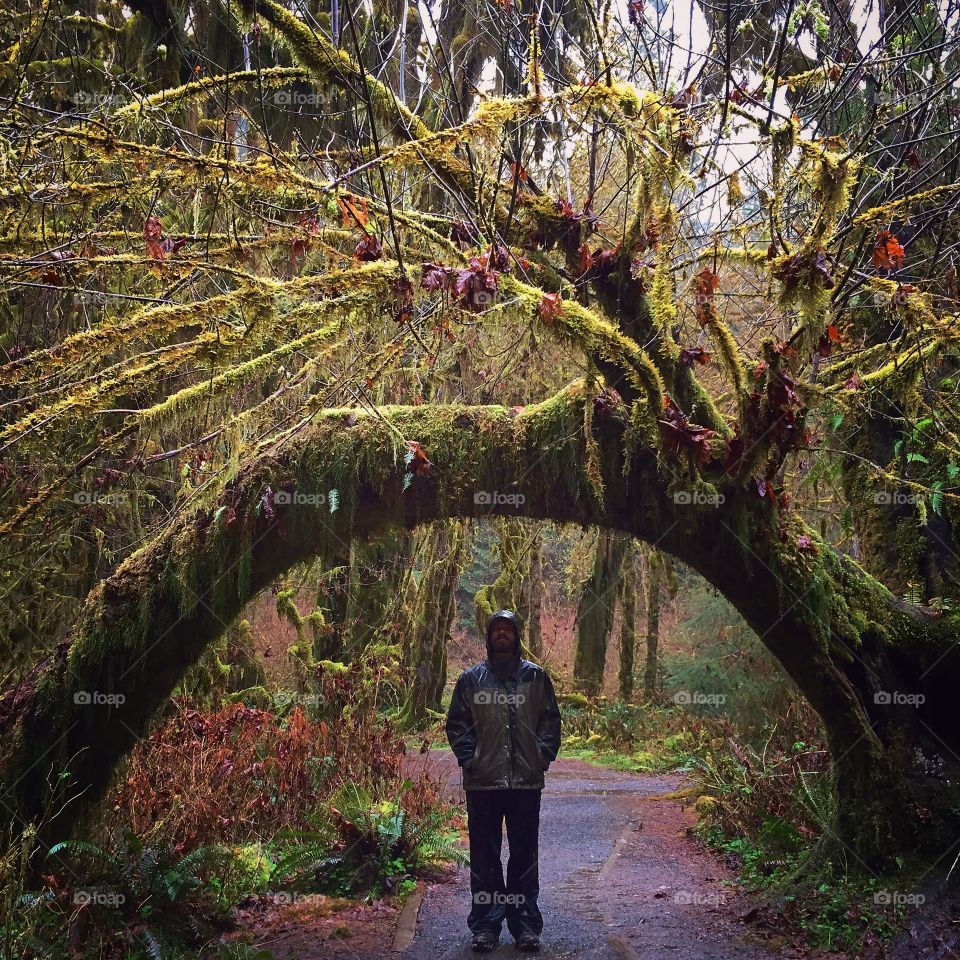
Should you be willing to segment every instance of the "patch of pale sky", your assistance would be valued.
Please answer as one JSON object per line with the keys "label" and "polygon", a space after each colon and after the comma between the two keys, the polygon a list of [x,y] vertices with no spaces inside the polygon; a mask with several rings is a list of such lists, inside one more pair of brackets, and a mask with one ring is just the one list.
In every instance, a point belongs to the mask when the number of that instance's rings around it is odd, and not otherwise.
{"label": "patch of pale sky", "polygon": [[[711,43],[708,23],[701,4],[695,0],[647,0],[647,17],[656,22],[664,49],[661,62],[666,71],[665,86],[682,90],[701,70]],[[868,58],[874,55],[881,37],[879,0],[852,0],[850,14],[859,53]],[[736,136],[748,128],[737,125],[715,147],[713,159],[724,173],[728,174],[746,165],[750,167],[757,154],[757,140]],[[725,183],[721,181],[715,190],[707,188],[702,197],[701,214],[710,211],[706,218],[711,221],[726,213]],[[418,0],[425,34],[429,43],[436,40],[431,19],[438,20],[444,0]],[[960,28],[960,7],[952,0],[938,0],[937,6],[947,30]],[[803,27],[792,40],[809,59],[817,58],[816,37],[810,27]],[[483,65],[478,86],[483,95],[490,95],[496,88],[496,62],[492,58]],[[610,9],[613,18],[624,31],[634,30],[629,17],[629,0],[612,0]],[[776,115],[787,118],[792,110],[786,98],[786,90],[780,88],[774,98],[773,107]],[[750,88],[758,85],[762,78],[756,71],[745,72],[741,78]],[[571,157],[576,145],[568,139],[562,146],[566,157]],[[526,7],[526,0],[514,0]]]}

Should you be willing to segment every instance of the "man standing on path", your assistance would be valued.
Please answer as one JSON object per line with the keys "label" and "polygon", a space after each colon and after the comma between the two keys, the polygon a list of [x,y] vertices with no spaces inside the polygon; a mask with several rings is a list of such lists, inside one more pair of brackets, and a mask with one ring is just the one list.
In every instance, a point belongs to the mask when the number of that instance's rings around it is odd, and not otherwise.
{"label": "man standing on path", "polygon": [[[486,632],[487,659],[462,673],[454,689],[446,724],[446,736],[462,770],[467,801],[472,905],[468,920],[474,951],[489,952],[497,947],[504,918],[521,952],[538,952],[543,922],[537,903],[539,891],[538,860],[539,811],[545,772],[559,751],[561,718],[552,683],[544,668],[520,657],[520,627],[515,613],[501,609],[490,618]],[[506,885],[501,864],[502,828],[505,819],[509,846]]]}

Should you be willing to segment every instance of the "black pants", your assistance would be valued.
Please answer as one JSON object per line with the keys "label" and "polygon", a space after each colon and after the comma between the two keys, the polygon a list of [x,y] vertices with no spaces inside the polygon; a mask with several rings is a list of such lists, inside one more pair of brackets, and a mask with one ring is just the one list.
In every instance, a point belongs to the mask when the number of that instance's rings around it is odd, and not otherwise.
{"label": "black pants", "polygon": [[[489,931],[499,935],[504,918],[510,932],[515,938],[524,933],[541,934],[543,919],[537,905],[539,890],[538,863],[538,838],[541,791],[534,789],[506,789],[502,790],[466,790],[470,857],[472,907],[467,921],[471,932]],[[509,856],[505,885],[501,860],[502,826],[505,818],[509,845]]]}

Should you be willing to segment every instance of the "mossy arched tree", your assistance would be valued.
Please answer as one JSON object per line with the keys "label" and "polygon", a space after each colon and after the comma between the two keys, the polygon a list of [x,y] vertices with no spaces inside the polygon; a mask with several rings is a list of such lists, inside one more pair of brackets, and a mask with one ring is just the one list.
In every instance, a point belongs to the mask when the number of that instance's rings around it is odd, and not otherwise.
{"label": "mossy arched tree", "polygon": [[[838,818],[828,838],[868,864],[953,827],[944,783],[924,778],[924,756],[953,762],[960,743],[950,695],[957,678],[958,621],[949,611],[951,564],[909,603],[887,588],[882,536],[860,536],[860,567],[848,529],[895,525],[902,557],[917,565],[937,539],[952,545],[956,513],[956,281],[944,267],[954,246],[954,127],[949,98],[958,62],[942,24],[933,24],[938,40],[885,23],[888,54],[875,68],[895,106],[892,125],[877,124],[874,75],[838,58],[785,77],[775,56],[799,27],[774,6],[769,17],[777,40],[761,84],[715,56],[704,62],[707,97],[639,56],[612,63],[608,52],[659,42],[641,21],[595,23],[590,76],[566,77],[528,40],[522,71],[512,45],[513,95],[465,98],[463,80],[428,40],[425,70],[444,63],[416,103],[400,96],[364,59],[374,47],[358,22],[344,35],[271,0],[243,0],[240,20],[218,7],[238,63],[170,78],[168,61],[151,64],[146,24],[105,2],[103,22],[53,15],[46,4],[25,4],[13,29],[2,25],[9,117],[0,130],[0,271],[5,285],[0,448],[5,617],[20,670],[0,700],[4,815],[19,824],[41,818],[59,781],[75,796],[45,827],[58,840],[104,789],[113,768],[184,673],[256,593],[311,556],[334,568],[345,544],[436,520],[517,512],[517,502],[477,497],[480,490],[522,495],[525,518],[594,525],[652,543],[698,570],[736,606],[823,717],[834,758]],[[94,111],[63,108],[63,74],[99,99]],[[305,85],[318,108],[309,124],[274,108],[286,103]],[[818,138],[823,115],[851,117],[847,140]],[[893,151],[912,173],[891,179],[873,160]],[[907,72],[910,57],[928,57],[935,87]],[[64,53],[81,27],[92,44],[80,62]],[[185,16],[166,28],[198,43]],[[138,51],[134,76],[121,67],[130,47]],[[838,495],[845,484],[852,518],[848,525]],[[448,116],[454,98],[467,115]]]}

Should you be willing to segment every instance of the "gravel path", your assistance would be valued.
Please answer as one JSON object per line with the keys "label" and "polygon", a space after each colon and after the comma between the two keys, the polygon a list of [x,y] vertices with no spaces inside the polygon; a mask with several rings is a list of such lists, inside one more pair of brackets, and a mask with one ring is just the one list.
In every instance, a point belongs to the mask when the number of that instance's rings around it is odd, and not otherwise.
{"label": "gravel path", "polygon": [[[542,801],[540,841],[541,909],[545,919],[542,958],[673,958],[677,960],[754,960],[775,955],[751,937],[739,918],[750,906],[723,881],[732,878],[727,869],[685,834],[693,816],[676,801],[646,799],[677,790],[680,777],[631,774],[600,768],[580,761],[559,759],[550,769]],[[470,896],[468,871],[463,867],[447,882],[430,885],[425,893],[413,944],[397,955],[405,960],[450,960],[472,956],[466,924]],[[450,796],[463,798],[458,768],[448,752],[429,753],[430,768],[439,776],[445,776]],[[498,954],[518,956],[505,926]]]}

